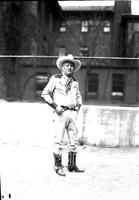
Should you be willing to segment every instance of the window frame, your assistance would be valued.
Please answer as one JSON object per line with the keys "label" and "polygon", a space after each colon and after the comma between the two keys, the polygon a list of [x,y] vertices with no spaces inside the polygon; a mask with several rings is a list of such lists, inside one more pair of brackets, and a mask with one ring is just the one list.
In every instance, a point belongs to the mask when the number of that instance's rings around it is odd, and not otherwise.
{"label": "window frame", "polygon": [[134,28],[134,32],[139,32],[139,22],[134,22],[134,26],[133,24]]}
{"label": "window frame", "polygon": [[37,72],[36,77],[36,94],[37,96],[41,96],[41,94],[44,88],[47,84],[49,80],[49,76],[48,73],[44,72]]}
{"label": "window frame", "polygon": [[81,30],[80,28],[81,33],[88,33],[89,29],[89,21],[87,20],[81,20]]}
{"label": "window frame", "polygon": [[[95,72],[89,72],[87,75],[87,98],[90,99],[98,99],[99,97],[99,83],[100,85],[99,80],[99,75],[100,77],[99,73]],[[89,91],[89,86],[90,88],[92,84],[93,86],[94,83],[94,86],[92,87],[97,88],[93,90],[95,91]],[[95,80],[91,80],[92,79],[93,79]],[[90,82],[92,81],[92,83]],[[90,87],[89,85],[90,83]]]}
{"label": "window frame", "polygon": [[[126,83],[125,74],[119,73],[112,73],[112,77],[111,92],[111,99],[114,100],[124,100],[125,96],[125,91]],[[122,80],[120,80],[120,77],[122,77]],[[119,90],[118,92],[118,88],[119,86]],[[115,76],[115,81],[114,79]],[[119,80],[119,84],[118,82]],[[122,85],[121,83],[122,81]]]}
{"label": "window frame", "polygon": [[103,29],[103,33],[111,33],[111,22],[109,20],[105,20],[104,23]]}
{"label": "window frame", "polygon": [[89,51],[88,47],[80,47],[80,50],[81,56],[87,57],[89,55]]}
{"label": "window frame", "polygon": [[64,47],[58,47],[58,56],[62,56],[66,55],[66,48]]}
{"label": "window frame", "polygon": [[[67,31],[67,25],[65,21],[64,21],[62,22],[61,23],[59,28],[59,32],[62,33],[66,33]],[[62,29],[63,29],[63,30],[62,31]]]}

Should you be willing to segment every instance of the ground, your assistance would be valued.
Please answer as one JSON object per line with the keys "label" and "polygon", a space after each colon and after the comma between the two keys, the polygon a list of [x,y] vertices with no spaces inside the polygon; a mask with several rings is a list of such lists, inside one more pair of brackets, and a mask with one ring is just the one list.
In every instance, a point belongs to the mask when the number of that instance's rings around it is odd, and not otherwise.
{"label": "ground", "polygon": [[[1,163],[0,167],[2,192],[3,196],[8,199],[6,195],[10,193],[12,200],[36,200],[40,199],[61,200],[68,200],[72,199],[89,200],[95,199],[96,200],[138,200],[139,192],[138,188],[139,182],[139,148],[105,148],[89,146],[79,146],[79,151],[77,157],[77,162],[80,167],[85,169],[85,172],[80,174],[68,172],[67,167],[67,152],[65,151],[63,155],[63,161],[66,177],[60,177],[54,172],[53,167],[54,162],[52,152],[52,147],[51,122],[47,123],[48,117],[48,114],[46,118],[43,105],[22,104],[14,104],[0,103],[1,111],[1,117],[0,152]],[[43,116],[39,117],[41,113]]]}

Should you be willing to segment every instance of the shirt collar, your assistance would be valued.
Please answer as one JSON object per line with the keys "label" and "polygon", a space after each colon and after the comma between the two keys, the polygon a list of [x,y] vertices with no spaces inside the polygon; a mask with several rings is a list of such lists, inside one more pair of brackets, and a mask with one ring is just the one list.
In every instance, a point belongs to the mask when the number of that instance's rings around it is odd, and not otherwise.
{"label": "shirt collar", "polygon": [[66,83],[69,79],[70,78],[73,80],[73,78],[72,77],[69,77],[62,73],[62,77],[61,77]]}

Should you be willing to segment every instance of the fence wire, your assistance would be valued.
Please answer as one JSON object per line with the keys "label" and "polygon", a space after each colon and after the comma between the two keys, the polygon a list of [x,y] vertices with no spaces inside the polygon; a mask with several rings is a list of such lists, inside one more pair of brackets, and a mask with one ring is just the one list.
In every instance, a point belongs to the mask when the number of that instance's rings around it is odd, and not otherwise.
{"label": "fence wire", "polygon": [[[75,59],[79,59],[82,65],[80,70],[74,75],[78,80],[80,85],[80,89],[82,96],[84,104],[103,104],[134,105],[138,105],[139,101],[139,58],[117,57],[83,57],[75,56]],[[22,101],[41,102],[45,101],[41,97],[42,90],[48,82],[50,77],[54,74],[60,72],[56,65],[57,56],[37,56],[29,55],[25,56],[19,55],[0,55],[0,99],[3,99],[7,101]]]}

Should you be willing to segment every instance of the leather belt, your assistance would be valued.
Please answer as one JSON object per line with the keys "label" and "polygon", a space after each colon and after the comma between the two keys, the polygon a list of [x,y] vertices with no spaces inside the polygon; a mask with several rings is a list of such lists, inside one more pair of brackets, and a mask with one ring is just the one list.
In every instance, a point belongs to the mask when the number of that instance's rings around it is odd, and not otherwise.
{"label": "leather belt", "polygon": [[62,107],[64,111],[69,110],[73,111],[77,111],[77,109],[75,108],[70,108],[66,106],[60,106]]}

